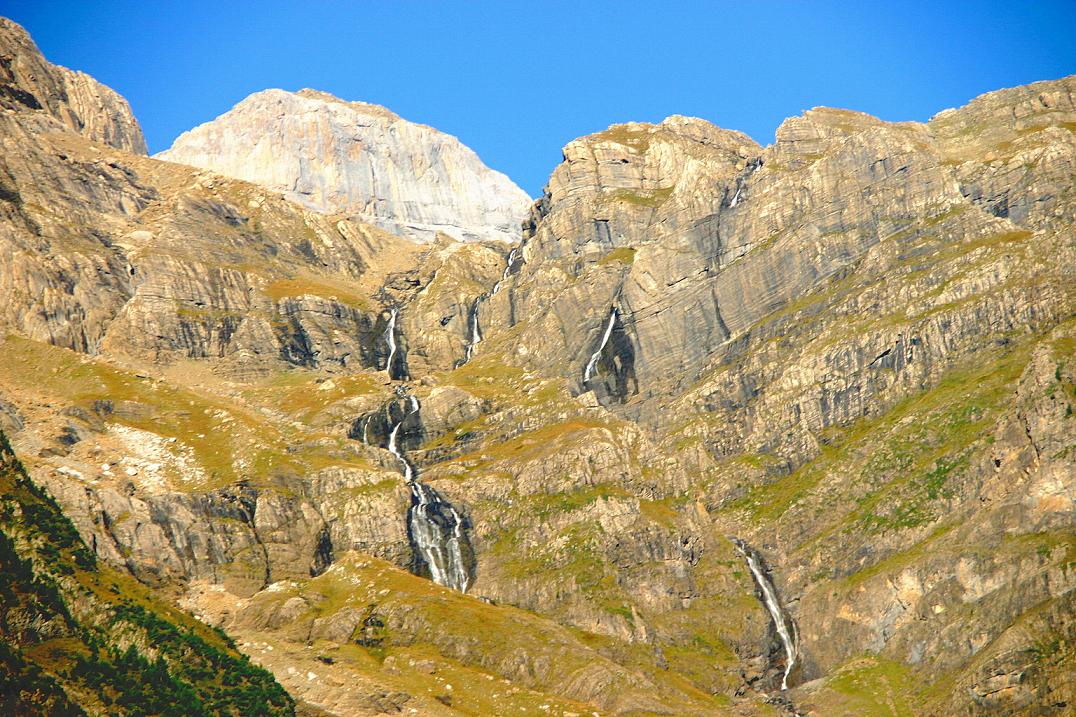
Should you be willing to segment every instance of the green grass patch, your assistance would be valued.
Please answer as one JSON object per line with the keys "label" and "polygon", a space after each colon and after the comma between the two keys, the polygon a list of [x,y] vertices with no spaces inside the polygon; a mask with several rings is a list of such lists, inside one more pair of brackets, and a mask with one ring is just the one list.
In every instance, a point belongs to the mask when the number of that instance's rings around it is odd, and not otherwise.
{"label": "green grass patch", "polygon": [[896,662],[872,656],[852,660],[839,667],[825,681],[823,690],[831,692],[830,711],[822,710],[823,715],[855,715],[859,717],[914,717],[916,713],[918,683],[908,667]]}
{"label": "green grass patch", "polygon": [[642,208],[656,209],[665,203],[671,195],[673,187],[652,190],[630,189],[618,189],[604,195],[609,201],[621,203]]}
{"label": "green grass patch", "polygon": [[609,252],[602,256],[597,265],[604,265],[618,263],[628,265],[632,265],[634,261],[636,253],[635,249],[631,247],[620,247]]}

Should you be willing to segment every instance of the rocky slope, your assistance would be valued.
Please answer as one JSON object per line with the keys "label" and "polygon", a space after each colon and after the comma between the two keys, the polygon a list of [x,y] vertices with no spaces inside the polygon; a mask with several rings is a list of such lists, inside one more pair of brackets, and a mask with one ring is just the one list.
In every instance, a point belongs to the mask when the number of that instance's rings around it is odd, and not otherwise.
{"label": "rocky slope", "polygon": [[406,121],[381,106],[344,101],[325,93],[307,89],[295,93],[269,89],[249,96],[225,114],[182,135],[157,158],[217,171],[224,175],[257,183],[321,212],[350,214],[388,231],[428,241],[440,232],[462,241],[486,240],[515,241],[531,200],[505,176],[486,167],[476,154],[453,137],[426,126]]}
{"label": "rocky slope", "polygon": [[[332,714],[802,714],[835,715],[1064,714],[1071,704],[1076,462],[1075,277],[1076,77],[991,93],[924,123],[891,124],[859,113],[821,108],[784,122],[770,148],[692,117],[621,126],[569,143],[516,248],[447,239],[417,246],[348,216],[316,213],[263,187],[93,142],[25,100],[1,116],[2,252],[0,419],[35,479],[47,486],[97,557],[226,630],[298,700]],[[466,595],[433,583],[413,526],[421,511],[443,541],[466,543],[470,573]],[[423,507],[414,479],[445,501]],[[787,648],[769,608],[793,638]]]}
{"label": "rocky slope", "polygon": [[295,715],[294,702],[266,671],[251,665],[224,634],[209,628],[186,615],[164,605],[145,588],[98,562],[52,498],[29,478],[14,455],[4,433],[0,432],[0,601],[0,706],[6,715],[160,714],[165,715],[252,714]]}

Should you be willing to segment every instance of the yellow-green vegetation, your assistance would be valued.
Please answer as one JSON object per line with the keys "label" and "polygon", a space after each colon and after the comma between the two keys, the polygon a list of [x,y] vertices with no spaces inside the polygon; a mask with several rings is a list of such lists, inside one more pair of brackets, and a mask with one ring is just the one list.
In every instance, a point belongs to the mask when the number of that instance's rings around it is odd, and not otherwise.
{"label": "yellow-green vegetation", "polygon": [[621,203],[643,208],[656,209],[665,203],[671,195],[673,188],[669,187],[651,190],[631,189],[617,189],[605,195],[609,201]]}
{"label": "yellow-green vegetation", "polygon": [[842,581],[845,588],[850,592],[877,576],[895,574],[927,555],[933,546],[939,539],[948,534],[956,527],[955,523],[938,525],[928,537],[916,543],[906,550],[899,552],[868,567],[853,573]]}
{"label": "yellow-green vegetation", "polygon": [[[2,344],[7,361],[0,375],[0,385],[18,393],[32,392],[47,400],[99,413],[109,422],[152,433],[166,440],[175,439],[178,449],[189,449],[201,474],[186,472],[184,487],[199,491],[245,479],[259,480],[280,471],[301,472],[343,462],[328,445],[306,445],[304,451],[288,453],[287,447],[299,439],[309,439],[287,426],[277,427],[253,411],[245,410],[226,397],[193,390],[144,376],[68,350],[13,336]],[[303,395],[312,412],[320,401],[332,398],[309,390]],[[297,373],[293,380],[300,384],[308,380]],[[351,381],[357,387],[365,386],[361,377]]]}
{"label": "yellow-green vegetation", "polygon": [[626,124],[614,125],[606,130],[592,135],[595,139],[614,142],[626,146],[639,153],[645,153],[650,149],[651,133],[647,128],[641,127],[636,128]]}
{"label": "yellow-green vegetation", "polygon": [[373,311],[372,301],[356,292],[352,285],[342,279],[326,276],[299,276],[292,278],[282,278],[271,281],[264,289],[264,293],[275,301],[307,295],[333,300],[341,304],[363,311]]}
{"label": "yellow-green vegetation", "polygon": [[[145,588],[99,564],[53,499],[29,478],[0,431],[0,706],[4,714],[81,715],[85,712],[121,715],[159,715],[170,717],[221,715],[293,715],[294,703],[267,672],[250,664],[227,637],[160,603]],[[40,627],[26,631],[29,623]]]}
{"label": "yellow-green vegetation", "polygon": [[[266,614],[295,596],[304,596],[307,608],[296,620],[323,619],[349,609],[363,616],[346,647],[316,641],[315,648],[358,672],[375,675],[379,683],[415,694],[426,695],[431,684],[452,683],[452,707],[465,714],[537,714],[539,705],[548,705],[540,714],[589,713],[596,707],[572,698],[594,687],[593,680],[600,680],[592,698],[599,703],[633,691],[642,700],[653,700],[655,708],[663,702],[681,715],[705,714],[721,702],[689,686],[641,686],[639,676],[588,645],[589,639],[612,647],[611,641],[567,628],[551,620],[514,607],[493,605],[420,579],[388,563],[369,557],[348,556],[320,577],[255,597],[253,608]],[[432,679],[429,672],[412,669],[417,662],[436,665]],[[391,658],[392,671],[381,670]]]}
{"label": "yellow-green vegetation", "polygon": [[918,712],[916,707],[920,700],[918,693],[918,683],[907,666],[875,656],[866,656],[849,661],[835,670],[825,680],[821,688],[814,692],[802,706],[811,708],[828,717],[914,717]]}
{"label": "yellow-green vegetation", "polygon": [[905,399],[878,418],[862,419],[848,426],[830,429],[822,438],[820,455],[779,481],[752,489],[731,508],[747,508],[755,519],[772,521],[810,494],[826,478],[844,476],[861,476],[854,486],[844,487],[846,492],[867,484],[872,489],[859,496],[851,513],[830,513],[851,529],[881,530],[914,527],[936,518],[936,499],[943,496],[952,473],[964,469],[971,446],[977,441],[984,440],[1011,397],[1015,381],[1026,364],[1030,348],[1024,347],[996,354],[989,360],[979,356],[972,366],[952,370],[932,389]]}
{"label": "yellow-green vegetation", "polygon": [[662,525],[671,528],[676,526],[678,517],[678,509],[682,508],[689,500],[687,495],[679,495],[657,500],[639,500],[640,511],[644,517],[651,521]]}
{"label": "yellow-green vegetation", "polygon": [[349,398],[382,393],[381,378],[370,373],[325,376],[301,369],[293,369],[273,373],[252,381],[243,391],[243,396],[253,403],[284,412],[290,417],[311,428],[318,428],[330,419],[325,413],[337,403]]}
{"label": "yellow-green vegetation", "polygon": [[628,265],[632,265],[634,261],[636,253],[635,249],[631,247],[620,247],[603,255],[598,261],[598,265],[604,265],[618,263]]}

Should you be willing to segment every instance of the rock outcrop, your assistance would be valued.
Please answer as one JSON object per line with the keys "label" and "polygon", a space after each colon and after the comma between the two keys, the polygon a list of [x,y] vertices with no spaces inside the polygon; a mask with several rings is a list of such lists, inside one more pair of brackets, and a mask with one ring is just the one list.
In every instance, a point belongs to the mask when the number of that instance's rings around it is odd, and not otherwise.
{"label": "rock outcrop", "polygon": [[440,232],[462,241],[491,240],[516,242],[531,199],[504,175],[486,167],[474,152],[453,137],[426,126],[406,121],[381,106],[347,101],[309,89],[294,93],[273,89],[255,93],[218,118],[184,133],[157,158],[204,168],[265,186],[318,211],[347,213],[390,232],[429,242]]}
{"label": "rock outcrop", "polygon": [[126,100],[114,91],[85,74],[46,62],[24,28],[5,18],[0,18],[0,107],[37,110],[47,114],[69,128],[90,139],[136,154],[147,154],[147,147],[140,128]]}

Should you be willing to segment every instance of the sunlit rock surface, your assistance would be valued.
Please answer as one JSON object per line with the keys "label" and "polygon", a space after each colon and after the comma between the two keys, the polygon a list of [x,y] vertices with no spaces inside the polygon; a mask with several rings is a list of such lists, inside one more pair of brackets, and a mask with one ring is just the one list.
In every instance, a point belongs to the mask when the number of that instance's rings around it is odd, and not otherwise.
{"label": "sunlit rock surface", "polygon": [[531,199],[504,175],[485,166],[475,153],[455,138],[430,127],[406,121],[383,107],[360,102],[347,102],[322,92],[307,90],[294,93],[274,89],[255,93],[215,120],[184,133],[158,158],[205,168],[265,186],[320,212],[346,212],[391,232],[429,241],[439,232],[463,241],[486,240],[516,241]]}

